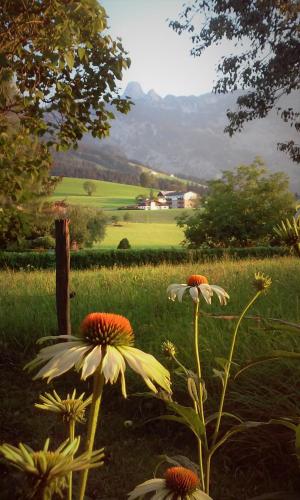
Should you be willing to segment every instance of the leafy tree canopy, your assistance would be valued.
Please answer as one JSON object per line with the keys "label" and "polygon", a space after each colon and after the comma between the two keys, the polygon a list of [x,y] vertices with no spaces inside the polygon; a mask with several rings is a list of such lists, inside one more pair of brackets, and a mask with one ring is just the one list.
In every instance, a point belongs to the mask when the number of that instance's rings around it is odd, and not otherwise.
{"label": "leafy tree canopy", "polygon": [[[199,57],[205,49],[226,39],[233,41],[236,48],[236,53],[222,58],[218,65],[219,78],[213,90],[220,94],[239,89],[248,91],[237,98],[237,111],[228,111],[229,124],[224,130],[231,135],[241,130],[245,122],[258,118],[265,117],[272,108],[276,108],[283,120],[290,123],[299,134],[300,130],[300,111],[292,108],[282,109],[276,105],[280,97],[300,89],[300,67],[299,4],[298,0],[194,0],[192,4],[184,7],[179,20],[171,21],[170,26],[180,34],[185,31],[190,32],[193,45],[191,54]],[[278,144],[279,149],[287,152],[294,161],[300,162],[300,144],[292,140]]]}
{"label": "leafy tree canopy", "polygon": [[[107,32],[107,23],[105,10],[94,0],[77,0],[73,1],[59,0],[4,0],[0,6],[0,116],[16,114],[22,124],[32,133],[40,135],[46,134],[48,145],[56,144],[58,149],[66,149],[77,144],[85,132],[89,132],[96,137],[105,137],[109,131],[109,121],[113,116],[106,104],[112,104],[119,112],[128,112],[130,102],[119,97],[116,81],[122,79],[122,72],[130,63],[119,39],[114,42]],[[6,88],[14,81],[16,92],[8,97]]]}
{"label": "leafy tree canopy", "polygon": [[221,179],[208,182],[209,191],[202,208],[194,211],[192,216],[185,214],[178,218],[178,225],[183,227],[187,245],[191,247],[207,246],[242,247],[267,242],[273,233],[273,227],[283,219],[292,215],[295,210],[295,199],[288,189],[288,177],[282,173],[269,174],[261,160],[257,159],[250,165],[241,165],[233,171],[224,171]]}
{"label": "leafy tree canopy", "polygon": [[75,147],[86,131],[100,138],[109,134],[109,120],[114,117],[112,109],[122,112],[129,111],[130,102],[118,95],[117,81],[122,79],[122,71],[131,63],[119,40],[113,41],[107,31],[106,13],[96,0],[3,0],[0,4],[0,191],[1,214],[0,227],[0,243],[1,247],[17,242],[30,234],[31,202],[48,194],[56,182],[49,179],[49,171],[51,167],[51,149],[64,150]]}
{"label": "leafy tree canopy", "polygon": [[97,185],[92,181],[88,181],[90,180],[83,182],[83,187],[87,194],[90,196],[94,193],[95,193],[97,189]]}

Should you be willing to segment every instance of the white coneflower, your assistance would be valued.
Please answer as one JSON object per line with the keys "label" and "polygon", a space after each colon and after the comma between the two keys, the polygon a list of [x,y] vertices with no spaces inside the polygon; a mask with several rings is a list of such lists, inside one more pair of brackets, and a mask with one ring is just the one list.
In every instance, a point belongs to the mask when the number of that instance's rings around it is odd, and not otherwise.
{"label": "white coneflower", "polygon": [[18,447],[5,443],[0,446],[0,452],[12,466],[24,472],[28,478],[32,492],[31,498],[34,498],[46,500],[51,499],[54,493],[58,494],[62,497],[62,493],[68,486],[68,479],[70,472],[81,471],[87,469],[101,466],[103,463],[103,449],[88,454],[86,452],[74,459],[74,455],[78,450],[81,438],[77,437],[71,442],[68,440],[63,443],[54,451],[48,451],[50,439],[47,439],[43,449],[39,451],[35,451],[27,445],[20,443]]}
{"label": "white coneflower", "polygon": [[67,398],[63,399],[59,396],[55,390],[53,390],[53,394],[48,393],[38,396],[42,403],[36,403],[35,406],[37,408],[55,413],[61,416],[64,422],[68,423],[72,421],[80,423],[85,423],[85,412],[86,408],[90,405],[92,400],[92,396],[91,396],[84,400],[85,393],[82,393],[80,396],[76,397],[76,388],[73,392],[71,395],[67,394]]}
{"label": "white coneflower", "polygon": [[[158,478],[149,480],[137,486],[129,495],[128,500],[142,499],[142,498],[146,497],[152,500],[213,500],[198,487],[201,485],[198,477],[192,470],[179,466],[167,468],[164,479]],[[154,493],[149,498],[148,494],[150,493]]]}
{"label": "white coneflower", "polygon": [[222,305],[226,305],[229,296],[225,290],[217,285],[213,285],[209,284],[207,278],[201,275],[191,275],[188,279],[186,284],[172,284],[168,286],[167,291],[169,298],[174,301],[177,297],[181,303],[183,296],[187,290],[194,302],[199,302],[199,293],[201,293],[207,303],[211,305],[211,298],[215,292],[221,304]]}
{"label": "white coneflower", "polygon": [[95,373],[100,366],[106,382],[115,383],[121,374],[122,393],[126,398],[125,371],[126,367],[125,360],[135,372],[141,375],[147,385],[153,392],[158,392],[155,383],[170,393],[170,374],[153,356],[133,347],[134,335],[129,321],[125,317],[110,313],[89,313],[82,323],[79,336],[63,335],[41,339],[43,341],[48,339],[63,340],[67,338],[68,342],[60,342],[42,349],[33,361],[27,364],[25,368],[32,369],[42,364],[46,363],[33,379],[47,378],[49,382],[74,367],[82,372],[81,376],[84,380]]}

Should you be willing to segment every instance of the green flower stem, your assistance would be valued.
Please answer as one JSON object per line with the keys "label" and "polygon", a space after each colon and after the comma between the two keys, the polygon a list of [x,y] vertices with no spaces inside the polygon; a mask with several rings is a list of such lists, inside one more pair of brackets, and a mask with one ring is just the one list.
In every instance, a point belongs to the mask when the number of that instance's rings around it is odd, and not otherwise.
{"label": "green flower stem", "polygon": [[[199,323],[198,319],[199,313],[199,302],[196,302],[194,309],[194,332],[195,352],[197,371],[198,382],[199,400],[199,409],[197,406],[197,413],[200,415],[201,421],[204,427],[204,442],[206,450],[208,449],[207,441],[204,412],[203,403],[202,378],[201,369],[201,365],[199,349]],[[200,476],[202,484],[203,489],[205,490],[205,486],[203,466],[203,455],[202,442],[200,438],[198,438],[199,465],[200,471]]]}
{"label": "green flower stem", "polygon": [[188,371],[186,367],[174,356],[176,355],[172,355],[172,358],[177,364],[184,372],[187,377],[188,375]]}
{"label": "green flower stem", "polygon": [[211,460],[212,456],[211,453],[208,453],[206,461],[206,491],[207,495],[209,495],[210,487],[210,470]]}
{"label": "green flower stem", "polygon": [[[90,455],[93,449],[95,435],[98,421],[98,417],[101,404],[103,390],[104,384],[104,376],[102,373],[102,363],[99,368],[94,375],[94,380],[93,395],[90,412],[89,419],[87,436],[85,449]],[[87,482],[89,469],[85,469],[81,474],[80,480],[79,495],[79,500],[83,500],[84,498]]]}
{"label": "green flower stem", "polygon": [[214,433],[213,437],[212,446],[214,446],[216,442],[218,436],[222,415],[224,403],[225,398],[227,389],[228,382],[232,361],[236,340],[239,327],[243,318],[247,312],[262,292],[260,289],[255,295],[242,312],[239,318],[236,326],[234,332],[231,344],[229,356],[225,369],[224,368],[225,373],[224,382],[220,402],[218,413],[218,416]]}
{"label": "green flower stem", "polygon": [[[74,441],[75,435],[75,420],[73,419],[71,419],[69,423],[69,436],[70,442]],[[69,483],[68,496],[68,500],[72,500],[72,471],[70,471],[69,476]]]}

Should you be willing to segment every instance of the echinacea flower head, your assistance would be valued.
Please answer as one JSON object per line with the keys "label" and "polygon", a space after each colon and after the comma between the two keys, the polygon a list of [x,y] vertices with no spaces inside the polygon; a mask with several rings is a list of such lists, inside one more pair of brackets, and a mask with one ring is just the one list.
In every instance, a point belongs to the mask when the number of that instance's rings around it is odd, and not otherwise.
{"label": "echinacea flower head", "polygon": [[76,388],[70,396],[68,393],[66,399],[61,399],[61,398],[54,389],[52,394],[48,393],[38,396],[42,403],[36,403],[34,407],[44,410],[56,413],[61,416],[63,421],[67,423],[72,422],[85,423],[85,412],[87,407],[91,404],[92,400],[92,396],[84,400],[84,393],[77,397],[76,396]]}
{"label": "echinacea flower head", "polygon": [[21,443],[16,447],[6,443],[0,446],[0,452],[11,465],[25,473],[33,492],[33,497],[42,498],[46,500],[50,499],[54,493],[63,496],[62,491],[68,487],[68,473],[98,467],[102,465],[104,456],[103,449],[95,451],[91,453],[86,452],[74,459],[74,455],[78,450],[81,438],[77,437],[71,442],[68,440],[63,443],[54,451],[49,451],[49,439],[47,439],[43,449],[39,451],[35,451],[27,445]]}
{"label": "echinacea flower head", "polygon": [[164,355],[168,358],[172,359],[175,355],[176,357],[177,350],[176,352],[176,347],[171,341],[167,340],[162,343],[162,351]]}
{"label": "echinacea flower head", "polygon": [[254,288],[258,291],[265,291],[270,287],[272,283],[272,279],[270,277],[266,276],[263,273],[257,272],[256,271],[255,276],[253,283]]}
{"label": "echinacea flower head", "polygon": [[125,370],[127,362],[130,367],[143,378],[150,390],[157,392],[156,384],[171,393],[170,382],[170,374],[153,356],[133,347],[134,337],[130,323],[125,317],[110,313],[91,313],[84,319],[78,336],[63,335],[41,339],[40,342],[50,339],[63,340],[67,338],[68,342],[59,342],[53,345],[42,348],[36,358],[24,367],[30,369],[44,364],[34,378],[47,378],[48,382],[66,372],[73,367],[81,371],[81,378],[85,379],[99,370],[104,376],[105,382],[115,383],[120,375],[122,392],[126,398]]}
{"label": "echinacea flower head", "polygon": [[192,299],[195,303],[199,303],[199,298],[200,292],[207,303],[211,305],[211,298],[215,292],[219,300],[221,305],[226,305],[229,296],[225,290],[219,286],[209,284],[208,280],[205,276],[201,275],[192,275],[188,277],[186,284],[172,284],[168,286],[167,291],[169,298],[174,301],[177,298],[181,303],[184,293],[188,291]]}
{"label": "echinacea flower head", "polygon": [[175,466],[166,470],[164,479],[157,478],[149,480],[137,486],[129,495],[128,500],[133,500],[146,497],[149,493],[153,493],[153,495],[147,498],[154,500],[160,500],[164,499],[173,500],[212,500],[209,496],[200,489],[200,482],[198,477],[192,470],[179,466]]}

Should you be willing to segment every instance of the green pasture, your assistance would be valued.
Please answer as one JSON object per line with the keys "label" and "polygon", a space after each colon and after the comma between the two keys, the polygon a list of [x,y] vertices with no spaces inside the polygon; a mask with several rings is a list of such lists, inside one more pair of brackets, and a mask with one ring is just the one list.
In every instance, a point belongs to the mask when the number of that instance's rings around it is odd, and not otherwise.
{"label": "green pasture", "polygon": [[191,213],[191,210],[176,209],[156,210],[138,210],[105,210],[105,215],[109,218],[113,216],[117,216],[121,224],[126,213],[128,214],[130,222],[143,223],[156,223],[163,224],[176,223],[176,217],[185,213]]}
{"label": "green pasture", "polygon": [[141,194],[146,197],[150,194],[150,189],[139,186],[135,186],[95,180],[91,181],[97,186],[97,190],[92,196],[88,196],[84,190],[83,185],[86,179],[70,178],[65,177],[57,186],[54,193],[50,198],[52,201],[65,200],[71,204],[103,209],[108,217],[117,216],[122,221],[125,214],[129,214],[130,222],[151,223],[176,223],[175,219],[185,211],[181,209],[153,210],[151,211],[137,210],[118,210],[121,206],[134,205],[136,202],[136,197]]}
{"label": "green pasture", "polygon": [[128,239],[133,249],[150,248],[161,248],[180,247],[180,243],[184,238],[183,230],[173,223],[166,223],[162,224],[158,223],[153,223],[149,224],[143,223],[120,223],[120,225],[111,225],[107,226],[105,239],[98,245],[94,245],[95,248],[108,249],[116,249],[121,239],[126,238]]}
{"label": "green pasture", "polygon": [[140,194],[144,194],[146,197],[149,193],[149,188],[145,188],[138,186],[134,186],[109,182],[96,180],[93,180],[97,188],[96,192],[91,196],[87,195],[83,188],[83,184],[88,179],[69,178],[65,177],[57,186],[54,193],[50,199],[54,201],[63,199],[70,204],[83,205],[83,206],[106,209],[115,209],[121,206],[133,204],[135,203],[135,198]]}
{"label": "green pasture", "polygon": [[[77,271],[71,272],[71,290],[76,293],[71,302],[71,317],[73,333],[77,331],[86,314],[93,311],[113,312],[126,316],[133,326],[136,347],[153,354],[173,372],[174,365],[163,357],[160,344],[169,338],[176,346],[178,359],[194,370],[192,339],[193,323],[193,303],[187,295],[182,303],[169,301],[165,292],[169,283],[184,283],[190,274],[199,273],[207,276],[210,283],[222,286],[230,295],[229,305],[221,307],[215,296],[210,307],[202,300],[200,306],[200,343],[208,400],[205,404],[205,411],[215,411],[217,397],[220,393],[220,380],[213,376],[213,368],[217,368],[215,357],[227,357],[233,329],[238,320],[234,319],[255,293],[252,285],[254,273],[260,271],[272,277],[272,285],[269,291],[260,297],[247,315],[280,318],[300,324],[300,260],[288,257],[265,260],[223,261],[215,263],[173,266],[169,265]],[[91,381],[79,383],[78,373],[68,373],[48,386],[45,382],[35,381],[21,368],[38,352],[34,342],[40,337],[57,333],[55,309],[55,274],[51,271],[15,272],[3,270],[0,274],[0,340],[1,344],[0,383],[2,439],[15,443],[24,441],[33,446],[40,445],[48,434],[55,442],[65,439],[65,433],[51,415],[41,415],[33,406],[39,393],[54,388],[62,394],[76,386],[82,392],[91,390]],[[121,398],[119,385],[112,386],[105,386],[100,426],[97,431],[97,446],[104,446],[108,457],[104,467],[92,473],[87,497],[102,500],[125,500],[128,492],[137,484],[151,478],[161,455],[186,455],[192,460],[197,460],[197,452],[192,435],[181,426],[173,422],[157,422],[141,426],[141,422],[164,412],[162,401],[130,396],[127,401]],[[294,440],[292,432],[275,425],[238,434],[215,454],[212,494],[213,500],[244,500],[273,491],[284,490],[294,491],[297,499],[299,471],[294,451]],[[267,421],[271,418],[299,416],[300,406],[299,390],[300,370],[299,361],[290,362],[278,360],[251,369],[235,381],[231,379],[225,411],[233,413],[244,419]],[[241,363],[256,356],[262,356],[275,349],[300,351],[299,334],[281,330],[264,329],[264,322],[247,318],[242,324],[233,363]],[[128,369],[126,375],[129,395],[146,390],[142,380]],[[173,374],[174,399],[184,402],[185,387],[181,378]],[[12,484],[4,473],[0,484],[3,500],[12,498]],[[212,318],[210,313],[226,315],[230,319]],[[123,427],[126,420],[132,420],[133,428]]]}

